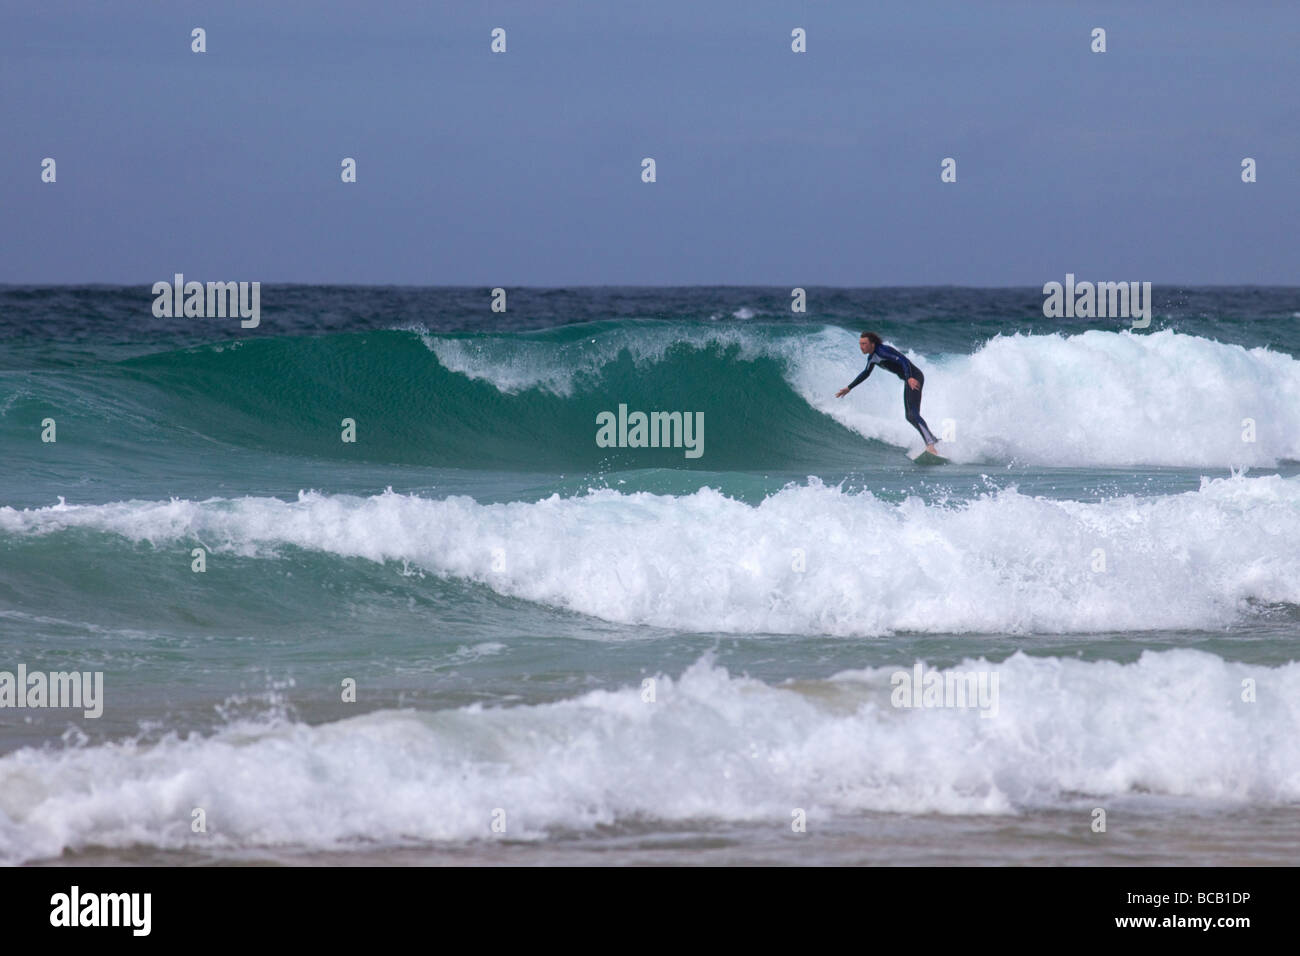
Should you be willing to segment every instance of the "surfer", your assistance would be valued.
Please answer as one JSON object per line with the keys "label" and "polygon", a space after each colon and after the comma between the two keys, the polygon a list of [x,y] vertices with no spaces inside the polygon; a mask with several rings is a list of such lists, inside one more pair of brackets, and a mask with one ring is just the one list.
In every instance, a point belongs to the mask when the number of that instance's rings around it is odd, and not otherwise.
{"label": "surfer", "polygon": [[867,366],[849,385],[836,393],[836,398],[841,398],[868,377],[876,364],[897,375],[905,381],[904,400],[906,420],[918,430],[926,445],[926,451],[933,455],[939,456],[935,444],[938,440],[930,431],[919,411],[924,381],[923,373],[899,351],[884,343],[876,332],[863,331],[859,341],[860,352],[869,356]]}

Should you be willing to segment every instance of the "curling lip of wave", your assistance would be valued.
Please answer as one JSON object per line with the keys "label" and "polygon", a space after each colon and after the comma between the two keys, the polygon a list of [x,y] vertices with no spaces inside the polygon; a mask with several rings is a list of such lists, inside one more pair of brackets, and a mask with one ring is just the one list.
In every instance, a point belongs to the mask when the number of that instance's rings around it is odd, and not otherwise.
{"label": "curling lip of wave", "polygon": [[[923,412],[936,432],[950,421],[956,440],[947,447],[955,461],[1078,466],[1165,466],[1210,467],[1273,466],[1284,460],[1300,460],[1300,362],[1283,353],[1222,343],[1169,330],[1146,334],[1092,330],[1077,334],[996,336],[970,354],[929,356],[905,350],[928,371]],[[507,395],[534,388],[566,396],[600,385],[600,372],[626,352],[639,367],[665,362],[671,347],[738,349],[734,356],[716,355],[718,377],[727,375],[735,361],[777,360],[787,383],[804,402],[865,437],[904,447],[919,446],[916,434],[900,414],[900,382],[881,371],[846,400],[833,399],[834,390],[852,378],[862,365],[854,334],[834,327],[802,332],[770,327],[727,327],[612,325],[578,341],[557,343],[546,338],[421,336],[446,369],[490,384]]]}
{"label": "curling lip of wave", "polygon": [[700,632],[880,635],[895,632],[1078,633],[1231,627],[1261,606],[1300,603],[1300,478],[1263,477],[1204,480],[1199,491],[1156,497],[1121,497],[1093,503],[1039,498],[1004,489],[954,506],[928,505],[915,497],[896,504],[822,485],[790,486],[753,506],[707,488],[683,497],[601,490],[578,497],[482,505],[466,497],[435,499],[389,493],[368,498],[303,493],[292,503],[272,498],[126,503],[0,511],[0,533],[27,536],[83,527],[162,547],[199,540],[216,550],[270,558],[291,547],[368,560],[409,562],[437,574],[478,583],[502,594],[617,622]]}
{"label": "curling lip of wave", "polygon": [[671,349],[685,346],[696,350],[736,348],[739,360],[752,361],[761,357],[781,358],[784,353],[777,342],[794,337],[785,332],[775,341],[738,327],[667,324],[659,322],[632,321],[624,323],[597,323],[593,328],[563,327],[529,335],[494,333],[473,336],[432,334],[419,326],[402,329],[414,333],[445,369],[490,384],[502,393],[511,395],[536,388],[568,399],[583,387],[598,387],[601,370],[626,353],[638,368],[665,362]]}
{"label": "curling lip of wave", "polygon": [[[115,363],[104,376],[56,372],[0,381],[0,442],[12,437],[52,401],[76,414],[85,443],[185,451],[212,441],[277,454],[455,468],[594,473],[662,465],[652,451],[602,449],[595,444],[595,415],[622,402],[641,410],[670,407],[703,412],[710,427],[709,449],[697,467],[726,472],[781,470],[839,475],[866,465],[904,461],[889,446],[919,449],[919,438],[903,417],[900,381],[880,371],[843,400],[832,396],[862,368],[854,333],[830,327],[620,321],[554,328],[536,333],[431,334],[417,329],[335,334],[313,338],[259,339],[150,355]],[[1300,457],[1300,362],[1283,353],[1244,348],[1168,331],[1146,335],[1093,331],[1079,334],[995,337],[969,354],[908,354],[928,372],[922,412],[935,432],[955,431],[944,452],[958,462],[1088,467],[1268,468]],[[338,407],[367,425],[364,442],[346,446],[337,441]]]}

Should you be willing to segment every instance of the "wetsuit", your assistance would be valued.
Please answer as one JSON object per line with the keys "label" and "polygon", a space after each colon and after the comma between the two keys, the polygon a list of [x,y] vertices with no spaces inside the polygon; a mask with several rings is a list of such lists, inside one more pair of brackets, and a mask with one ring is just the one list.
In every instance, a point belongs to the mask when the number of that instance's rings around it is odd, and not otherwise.
{"label": "wetsuit", "polygon": [[[848,386],[850,390],[867,378],[876,364],[904,379],[904,404],[907,421],[915,427],[921,435],[927,446],[937,441],[920,415],[919,411],[924,381],[923,373],[899,351],[882,343],[877,345],[869,357],[868,364],[855,380]],[[920,387],[913,390],[907,383],[908,378],[915,378]]]}

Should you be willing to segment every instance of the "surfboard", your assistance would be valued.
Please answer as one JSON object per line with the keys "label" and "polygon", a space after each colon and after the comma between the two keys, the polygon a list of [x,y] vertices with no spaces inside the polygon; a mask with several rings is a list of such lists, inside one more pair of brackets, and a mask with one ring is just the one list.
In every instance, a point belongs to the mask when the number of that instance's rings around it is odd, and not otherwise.
{"label": "surfboard", "polygon": [[936,455],[930,453],[923,448],[919,451],[909,453],[909,457],[915,462],[920,465],[943,465],[949,463],[949,459]]}

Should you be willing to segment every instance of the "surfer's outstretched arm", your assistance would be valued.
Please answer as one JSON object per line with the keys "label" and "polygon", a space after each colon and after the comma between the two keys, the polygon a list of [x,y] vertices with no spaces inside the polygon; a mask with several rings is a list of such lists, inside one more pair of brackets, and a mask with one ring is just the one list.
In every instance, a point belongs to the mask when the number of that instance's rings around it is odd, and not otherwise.
{"label": "surfer's outstretched arm", "polygon": [[873,365],[870,361],[866,367],[849,385],[837,392],[836,397],[842,397],[867,378],[871,373]]}

